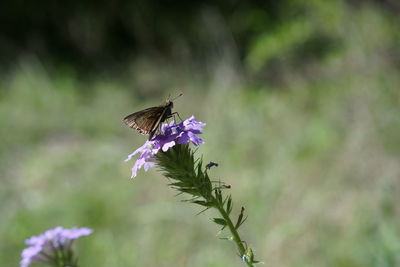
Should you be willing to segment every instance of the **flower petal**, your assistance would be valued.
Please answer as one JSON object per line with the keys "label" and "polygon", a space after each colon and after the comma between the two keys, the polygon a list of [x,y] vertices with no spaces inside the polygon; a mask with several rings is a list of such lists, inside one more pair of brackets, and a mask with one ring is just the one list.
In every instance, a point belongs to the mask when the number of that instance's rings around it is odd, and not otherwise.
{"label": "flower petal", "polygon": [[170,148],[174,146],[175,145],[175,141],[171,141],[167,143],[166,143],[162,146],[162,150],[165,152]]}
{"label": "flower petal", "polygon": [[62,249],[64,254],[65,252],[72,253],[69,246],[72,240],[76,239],[82,236],[88,235],[92,233],[91,229],[85,227],[81,228],[64,229],[64,228],[59,226],[52,229],[50,229],[39,235],[31,237],[24,242],[30,246],[24,249],[21,254],[22,258],[20,262],[20,267],[26,267],[30,265],[33,261],[40,262],[48,262],[51,257],[55,257],[56,254],[61,252],[56,250]]}
{"label": "flower petal", "polygon": [[145,163],[144,166],[144,170],[147,171],[152,167],[156,164],[155,163],[150,161],[149,161]]}
{"label": "flower petal", "polygon": [[179,137],[178,142],[178,144],[185,144],[189,143],[190,139],[188,135],[189,134],[185,132]]}
{"label": "flower petal", "polygon": [[195,117],[192,116],[178,124],[176,124],[173,120],[168,123],[164,123],[161,127],[161,134],[154,136],[149,142],[149,140],[143,145],[130,154],[125,161],[128,161],[132,159],[134,155],[140,153],[140,155],[132,167],[132,173],[131,178],[136,177],[138,170],[143,166],[146,171],[155,165],[154,160],[155,155],[161,150],[165,152],[172,147],[176,145],[176,143],[181,144],[185,144],[192,142],[196,147],[205,142],[199,137],[196,135],[202,133],[202,128],[207,124],[196,121]]}

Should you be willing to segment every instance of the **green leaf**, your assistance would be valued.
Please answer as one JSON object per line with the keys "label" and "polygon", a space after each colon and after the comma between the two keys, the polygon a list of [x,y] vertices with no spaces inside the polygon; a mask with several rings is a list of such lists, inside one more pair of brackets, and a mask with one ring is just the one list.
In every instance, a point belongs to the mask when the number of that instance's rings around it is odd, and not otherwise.
{"label": "green leaf", "polygon": [[200,200],[196,200],[194,201],[190,201],[193,203],[206,207],[212,207],[213,205],[213,203],[205,201]]}
{"label": "green leaf", "polygon": [[231,212],[233,207],[231,195],[229,195],[226,206],[226,211],[229,216]]}
{"label": "green leaf", "polygon": [[235,229],[238,229],[242,223],[243,218],[244,214],[244,210],[245,210],[243,206],[241,209],[241,212],[239,216],[238,215],[238,219],[235,226]]}
{"label": "green leaf", "polygon": [[218,203],[222,203],[223,202],[222,199],[222,195],[221,190],[220,190],[216,188],[214,191],[215,192],[215,196],[218,202]]}
{"label": "green leaf", "polygon": [[225,226],[227,225],[225,219],[221,218],[213,218],[212,220],[216,223],[220,225]]}
{"label": "green leaf", "polygon": [[185,185],[185,183],[181,182],[174,182],[176,183],[172,183],[168,184],[169,186],[174,187],[184,187]]}

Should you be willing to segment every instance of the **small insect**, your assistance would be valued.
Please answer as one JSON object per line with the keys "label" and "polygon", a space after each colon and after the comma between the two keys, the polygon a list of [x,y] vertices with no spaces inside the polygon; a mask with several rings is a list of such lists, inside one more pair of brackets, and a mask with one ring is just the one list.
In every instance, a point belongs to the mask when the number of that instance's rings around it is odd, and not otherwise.
{"label": "small insect", "polygon": [[209,169],[214,166],[217,167],[219,166],[219,164],[211,161],[212,162],[210,162],[206,165],[206,169]]}
{"label": "small insect", "polygon": [[164,105],[153,107],[148,108],[131,114],[127,116],[122,121],[131,128],[138,130],[140,134],[149,135],[149,141],[159,129],[162,122],[163,122],[167,119],[172,117],[176,112],[172,113],[173,103],[172,101],[176,99],[182,95],[182,93],[172,100],[168,99]]}

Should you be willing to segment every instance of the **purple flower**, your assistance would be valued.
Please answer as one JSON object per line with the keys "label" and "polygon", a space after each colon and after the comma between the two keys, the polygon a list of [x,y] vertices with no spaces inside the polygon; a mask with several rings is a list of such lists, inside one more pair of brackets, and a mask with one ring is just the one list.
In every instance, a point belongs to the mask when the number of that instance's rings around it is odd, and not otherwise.
{"label": "purple flower", "polygon": [[195,117],[193,116],[176,125],[173,120],[169,123],[166,123],[161,126],[161,133],[150,140],[147,140],[144,145],[140,147],[127,157],[126,162],[132,159],[134,155],[139,154],[140,155],[132,167],[132,172],[131,179],[137,176],[137,170],[143,167],[145,171],[154,166],[155,164],[155,155],[159,152],[160,148],[164,152],[168,151],[168,149],[176,145],[176,143],[181,144],[186,144],[191,142],[197,147],[205,142],[199,137],[196,135],[202,133],[202,128],[207,124],[196,121]]}
{"label": "purple flower", "polygon": [[28,238],[25,242],[29,247],[24,249],[21,254],[22,258],[20,265],[22,267],[27,267],[31,263],[35,261],[42,262],[51,262],[56,263],[60,260],[59,257],[60,253],[62,254],[69,255],[71,259],[62,259],[72,261],[72,253],[71,246],[74,240],[82,236],[90,235],[93,231],[92,229],[84,227],[78,228],[65,229],[61,226],[51,229],[50,229],[39,235]]}

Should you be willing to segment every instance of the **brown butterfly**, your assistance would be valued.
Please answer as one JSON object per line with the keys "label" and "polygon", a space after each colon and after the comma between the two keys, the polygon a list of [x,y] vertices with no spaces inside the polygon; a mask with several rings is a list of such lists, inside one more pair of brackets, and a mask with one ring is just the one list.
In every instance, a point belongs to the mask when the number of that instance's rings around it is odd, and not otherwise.
{"label": "brown butterfly", "polygon": [[[126,124],[131,128],[138,130],[140,134],[149,135],[149,141],[159,129],[162,122],[163,122],[167,119],[172,117],[177,112],[172,113],[173,104],[172,100],[168,99],[164,105],[153,107],[148,108],[131,114],[125,117],[122,121]],[[182,95],[182,94],[173,99],[174,100]]]}

